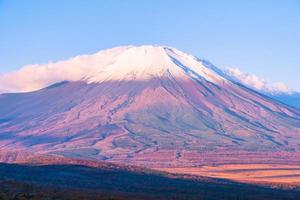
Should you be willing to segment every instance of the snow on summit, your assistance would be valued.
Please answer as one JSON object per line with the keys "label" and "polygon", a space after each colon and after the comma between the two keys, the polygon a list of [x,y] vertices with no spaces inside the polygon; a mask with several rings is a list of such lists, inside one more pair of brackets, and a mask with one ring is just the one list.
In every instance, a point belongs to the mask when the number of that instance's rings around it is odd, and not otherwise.
{"label": "snow on summit", "polygon": [[77,56],[68,60],[40,65],[27,65],[17,71],[0,75],[1,92],[25,92],[37,90],[58,82],[65,81],[85,81],[89,83],[94,83],[107,81],[124,80],[145,80],[162,76],[167,72],[175,76],[183,77],[188,76],[195,78],[203,78],[211,82],[217,82],[223,78],[206,66],[200,60],[195,57],[180,51],[174,48],[163,46],[144,45],[142,46],[122,46],[100,51],[94,54]]}
{"label": "snow on summit", "polygon": [[196,73],[206,79],[210,81],[214,81],[212,77],[217,75],[207,69],[206,69],[202,63],[194,57],[190,55],[184,53],[173,48],[161,46],[149,46],[144,45],[144,46],[135,47],[135,46],[129,48],[123,51],[112,59],[112,63],[101,67],[88,78],[89,82],[100,82],[104,80],[145,80],[150,79],[154,77],[158,77],[163,76],[164,73],[169,72],[174,76],[183,76],[187,73],[192,72]]}

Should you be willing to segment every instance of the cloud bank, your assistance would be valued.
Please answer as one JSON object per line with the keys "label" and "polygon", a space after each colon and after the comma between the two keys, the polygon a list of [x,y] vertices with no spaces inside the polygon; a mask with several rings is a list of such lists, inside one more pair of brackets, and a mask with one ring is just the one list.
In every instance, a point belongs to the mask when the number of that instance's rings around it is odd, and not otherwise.
{"label": "cloud bank", "polygon": [[289,93],[293,92],[291,90],[285,83],[281,82],[270,83],[266,81],[266,80],[255,75],[242,72],[240,69],[236,68],[228,68],[226,71],[227,74],[240,82],[250,87],[264,92],[275,93]]}
{"label": "cloud bank", "polygon": [[47,64],[43,64],[27,65],[16,71],[10,73],[0,74],[0,93],[17,92],[28,92],[33,91],[44,88],[52,84],[63,81],[78,81],[82,80],[99,71],[99,66],[104,66],[110,64],[111,60],[123,50],[129,47],[117,47],[108,50],[104,50],[92,55],[84,55],[78,56],[64,61],[54,62],[56,63],[51,62]]}
{"label": "cloud bank", "polygon": [[79,80],[85,70],[90,70],[80,65],[80,62],[77,62],[75,58],[74,60],[67,61],[65,62],[51,63],[44,65],[29,65],[24,67],[17,71],[0,75],[0,92],[25,92],[37,90],[59,81],[66,80]]}

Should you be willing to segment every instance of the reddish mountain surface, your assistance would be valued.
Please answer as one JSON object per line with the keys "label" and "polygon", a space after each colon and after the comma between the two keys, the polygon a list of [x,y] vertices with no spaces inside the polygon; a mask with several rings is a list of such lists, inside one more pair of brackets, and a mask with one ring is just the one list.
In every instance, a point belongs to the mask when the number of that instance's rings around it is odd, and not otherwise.
{"label": "reddish mountain surface", "polygon": [[76,66],[70,67],[74,59],[48,67],[50,77],[58,67],[63,67],[60,74],[47,83],[56,83],[43,89],[24,93],[13,93],[0,95],[0,140],[1,160],[8,162],[16,161],[33,154],[52,155],[98,160],[107,160],[117,162],[128,162],[151,166],[167,164],[184,165],[202,164],[204,159],[217,158],[225,160],[223,154],[235,156],[228,156],[229,160],[239,161],[239,156],[246,162],[249,157],[255,161],[256,154],[259,161],[267,160],[265,154],[269,154],[268,159],[288,160],[292,162],[299,162],[300,142],[300,110],[286,105],[252,90],[232,80],[211,64],[179,51],[173,48],[157,46],[146,46],[134,47],[130,46],[103,51],[91,56],[94,62],[88,62],[86,57],[74,58],[80,61],[80,67],[86,66],[85,70],[78,76],[70,78],[67,74],[70,70],[76,70]]}

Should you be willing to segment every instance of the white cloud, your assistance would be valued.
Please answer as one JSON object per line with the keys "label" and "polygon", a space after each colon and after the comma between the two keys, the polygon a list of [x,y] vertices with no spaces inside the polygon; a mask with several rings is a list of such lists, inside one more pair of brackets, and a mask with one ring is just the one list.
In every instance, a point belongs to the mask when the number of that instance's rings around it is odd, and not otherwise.
{"label": "white cloud", "polygon": [[65,62],[51,63],[44,65],[29,65],[24,67],[17,71],[0,75],[0,81],[1,89],[6,92],[24,92],[36,90],[47,86],[53,83],[58,82],[64,80],[74,80],[80,77],[85,68],[75,61],[77,60],[70,60],[65,66],[64,63]]}
{"label": "white cloud", "polygon": [[241,69],[235,68],[228,68],[226,71],[226,73],[230,76],[234,78],[240,82],[248,86],[261,91],[275,93],[289,93],[292,91],[291,90],[286,84],[282,82],[270,83],[264,79],[252,74],[245,73],[240,70]]}
{"label": "white cloud", "polygon": [[89,76],[99,70],[99,66],[104,66],[110,63],[113,58],[125,48],[129,47],[117,47],[108,50],[104,50],[92,55],[84,55],[75,57],[67,60],[54,63],[51,62],[47,64],[37,65],[39,64],[25,66],[18,70],[10,73],[0,74],[0,93],[11,92],[27,92],[37,90],[48,86],[55,83],[63,81],[78,81]]}

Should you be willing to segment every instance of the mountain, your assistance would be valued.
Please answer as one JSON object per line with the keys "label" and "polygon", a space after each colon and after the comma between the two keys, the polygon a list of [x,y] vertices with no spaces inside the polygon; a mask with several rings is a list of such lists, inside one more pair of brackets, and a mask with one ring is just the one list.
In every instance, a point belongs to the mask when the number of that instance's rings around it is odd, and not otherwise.
{"label": "mountain", "polygon": [[298,92],[294,92],[290,93],[281,93],[273,94],[269,94],[271,97],[288,105],[290,105],[300,109],[300,93]]}
{"label": "mountain", "polygon": [[[182,52],[174,48],[161,46],[127,46],[105,50],[93,55],[80,56],[69,60],[42,66],[27,67],[17,72],[0,77],[0,82],[26,92],[20,93],[8,93],[0,95],[0,138],[1,158],[5,161],[13,161],[32,154],[52,155],[119,162],[141,163],[146,165],[165,164],[190,165],[197,164],[208,155],[228,152],[228,155],[241,155],[246,152],[255,153],[294,153],[299,156],[300,148],[300,110],[282,103],[249,88],[231,79],[220,70],[208,62]],[[42,89],[35,90],[48,84],[53,84]],[[13,83],[16,73],[19,80]],[[19,84],[23,79],[27,86]]]}

